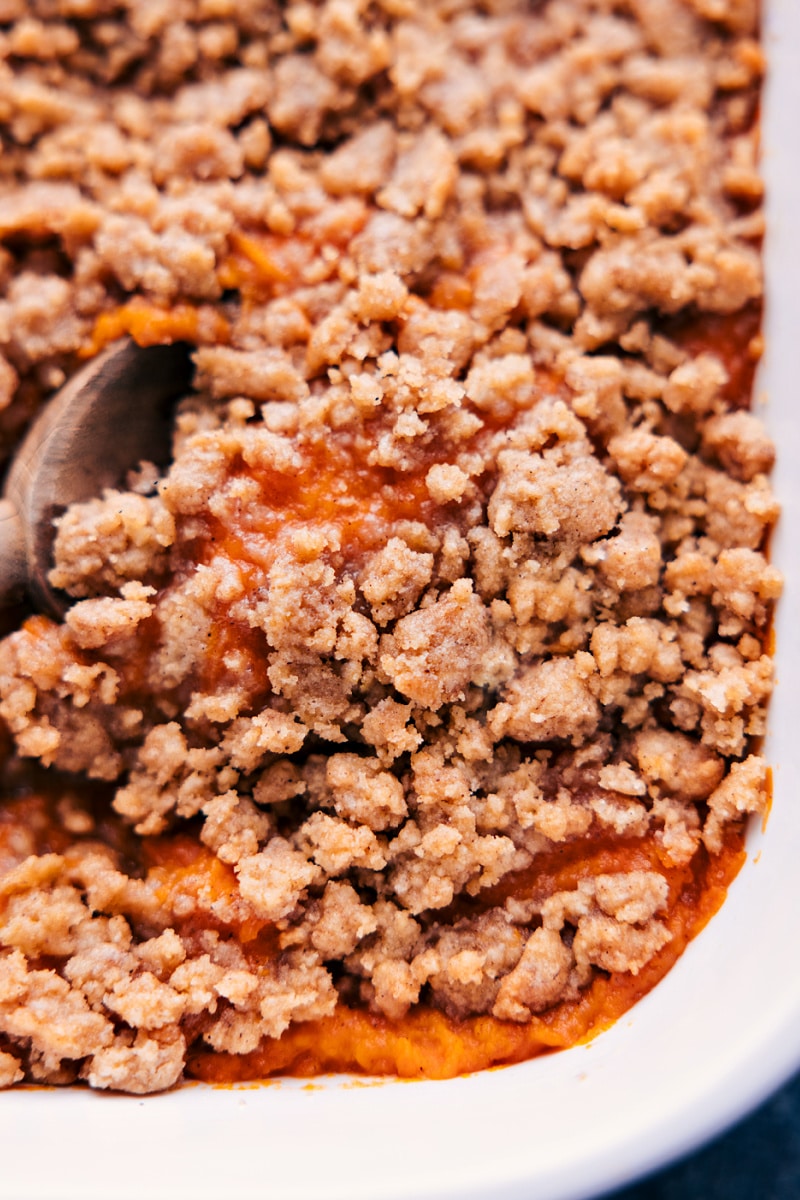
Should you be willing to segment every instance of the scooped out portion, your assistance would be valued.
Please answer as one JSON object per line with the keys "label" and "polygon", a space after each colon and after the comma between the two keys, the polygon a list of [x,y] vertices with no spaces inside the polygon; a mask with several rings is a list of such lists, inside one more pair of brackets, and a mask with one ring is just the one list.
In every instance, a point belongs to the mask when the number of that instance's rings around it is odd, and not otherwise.
{"label": "scooped out portion", "polygon": [[[782,584],[764,551],[779,509],[767,483],[774,447],[749,403],[760,340],[760,184],[754,167],[761,63],[754,7],[736,2],[571,0],[483,5],[350,5],[328,1],[211,21],[201,13],[158,19],[129,4],[138,40],[116,75],[92,38],[125,28],[120,14],[38,23],[53,52],[46,72],[15,22],[11,103],[20,174],[8,229],[11,284],[0,306],[0,361],[19,383],[7,430],[74,364],[126,332],[144,344],[186,339],[194,346],[195,390],[177,406],[171,466],[145,464],[117,489],[69,508],[59,520],[51,582],[74,600],[62,624],[31,615],[0,642],[0,712],[5,726],[0,813],[0,1084],[28,1079],[147,1093],[188,1075],[217,1082],[337,1069],[442,1078],[568,1046],[608,1025],[660,979],[719,905],[742,860],[745,816],[766,811],[770,769],[757,750],[773,682],[768,623]],[[53,100],[56,76],[61,115],[21,118],[31,80]],[[179,71],[165,47],[194,48]]]}

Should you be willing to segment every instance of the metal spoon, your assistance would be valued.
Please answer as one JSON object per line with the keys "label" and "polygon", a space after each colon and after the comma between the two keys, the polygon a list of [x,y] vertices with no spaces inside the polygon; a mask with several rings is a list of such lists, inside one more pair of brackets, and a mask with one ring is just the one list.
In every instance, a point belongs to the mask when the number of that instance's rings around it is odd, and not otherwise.
{"label": "metal spoon", "polygon": [[190,389],[192,374],[189,346],[182,343],[142,348],[128,339],[113,344],[78,373],[50,400],[30,429],[13,460],[0,501],[0,604],[12,603],[26,591],[36,607],[61,617],[70,600],[47,583],[55,535],[54,520],[68,505],[100,494],[103,488],[123,483],[127,471],[143,460],[164,463],[168,456],[170,432],[170,403]]}

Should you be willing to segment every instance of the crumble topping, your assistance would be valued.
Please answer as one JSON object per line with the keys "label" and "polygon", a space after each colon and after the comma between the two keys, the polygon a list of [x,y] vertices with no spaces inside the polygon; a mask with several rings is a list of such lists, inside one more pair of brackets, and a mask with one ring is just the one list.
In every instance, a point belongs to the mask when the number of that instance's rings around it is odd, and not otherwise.
{"label": "crumble topping", "polygon": [[773,682],[766,632],[782,582],[764,552],[778,509],[767,480],[775,449],[748,402],[759,345],[762,218],[756,119],[762,68],[756,0],[432,0],[153,5],[142,0],[15,4],[0,5],[0,282],[0,448],[8,455],[38,404],[88,357],[118,337],[192,343],[196,389],[178,405],[171,465],[150,465],[59,518],[51,582],[74,599],[62,625],[33,616],[0,642],[0,714],[8,732],[0,826],[0,1087],[26,1079],[148,1093],[176,1083],[194,1046],[243,1058],[293,1028],[359,1009],[396,1024],[427,1005],[457,1024],[479,1016],[517,1025],[578,1008],[599,982],[656,979],[676,934],[682,896],[700,897],[715,859],[740,840],[742,818],[768,805],[768,766],[756,751]]}

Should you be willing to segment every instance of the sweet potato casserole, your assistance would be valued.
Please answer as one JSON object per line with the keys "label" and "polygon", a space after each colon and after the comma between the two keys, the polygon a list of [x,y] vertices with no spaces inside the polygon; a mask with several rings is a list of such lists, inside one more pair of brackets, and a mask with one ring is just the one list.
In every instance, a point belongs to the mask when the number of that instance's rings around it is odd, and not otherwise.
{"label": "sweet potato casserole", "polygon": [[221,1081],[336,1069],[443,1077],[569,1045],[610,1023],[663,975],[719,904],[742,861],[745,815],[766,810],[770,775],[758,748],[773,679],[767,629],[781,580],[764,551],[778,509],[767,480],[774,448],[749,403],[760,342],[762,214],[756,131],[762,70],[754,0],[0,0],[0,434],[6,459],[38,406],[86,360],[119,337],[193,345],[194,390],[177,405],[172,463],[143,465],[116,489],[68,509],[59,522],[51,581],[73,599],[63,623],[15,609],[0,643],[3,802],[0,806],[0,1085],[28,1079],[150,1093],[188,1076]]}

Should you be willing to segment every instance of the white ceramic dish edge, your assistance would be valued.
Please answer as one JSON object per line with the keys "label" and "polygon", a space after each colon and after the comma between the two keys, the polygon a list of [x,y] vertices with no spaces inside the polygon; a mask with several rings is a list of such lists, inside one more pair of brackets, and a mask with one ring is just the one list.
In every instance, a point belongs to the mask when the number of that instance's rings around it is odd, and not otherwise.
{"label": "white ceramic dish edge", "polygon": [[769,189],[767,359],[758,390],[770,398],[765,411],[781,454],[775,482],[785,510],[773,549],[788,585],[776,624],[779,675],[767,752],[775,767],[775,797],[767,831],[752,831],[748,860],[724,907],[658,988],[595,1043],[527,1064],[445,1083],[283,1082],[260,1087],[222,1090],[196,1086],[146,1100],[73,1092],[23,1090],[0,1095],[0,1196],[20,1200],[131,1200],[139,1197],[326,1200],[586,1200],[649,1172],[708,1139],[748,1112],[800,1066],[800,964],[793,955],[800,907],[800,821],[792,809],[800,778],[794,679],[800,668],[800,555],[790,556],[793,533],[800,524],[800,418],[793,409],[800,302],[800,6],[796,0],[769,0],[764,38],[771,68],[765,103],[764,167]]}

